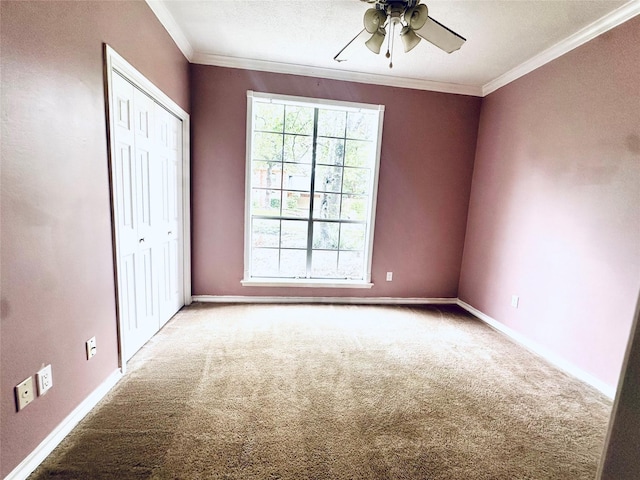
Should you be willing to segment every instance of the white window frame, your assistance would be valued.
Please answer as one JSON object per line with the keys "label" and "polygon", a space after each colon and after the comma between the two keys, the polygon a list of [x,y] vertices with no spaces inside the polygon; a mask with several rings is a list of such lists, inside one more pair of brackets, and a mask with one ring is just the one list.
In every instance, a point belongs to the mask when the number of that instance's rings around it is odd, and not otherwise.
{"label": "white window frame", "polygon": [[[244,286],[301,287],[356,288],[372,288],[371,274],[377,199],[381,146],[384,112],[384,105],[379,105],[312,98],[255,92],[250,90],[247,93],[246,161],[245,186],[245,221],[244,244],[244,277],[240,284]],[[371,203],[364,253],[366,253],[364,278],[360,280],[346,279],[313,279],[301,278],[297,279],[276,277],[270,278],[254,278],[250,277],[251,267],[251,199],[253,112],[253,98],[265,99],[293,105],[314,106],[325,108],[335,108],[343,110],[372,110],[377,111],[379,117],[371,198]]]}

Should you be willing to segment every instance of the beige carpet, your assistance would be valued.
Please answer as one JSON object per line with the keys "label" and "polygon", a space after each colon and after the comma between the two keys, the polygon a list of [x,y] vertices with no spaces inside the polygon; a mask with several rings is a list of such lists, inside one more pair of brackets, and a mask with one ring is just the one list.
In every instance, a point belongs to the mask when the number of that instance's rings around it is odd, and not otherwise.
{"label": "beige carpet", "polygon": [[425,479],[435,480],[594,479],[602,448],[611,404],[601,393],[563,374],[456,307],[434,308],[343,306],[193,306],[183,310],[130,361],[128,374],[103,401],[44,462],[31,478],[96,479]]}

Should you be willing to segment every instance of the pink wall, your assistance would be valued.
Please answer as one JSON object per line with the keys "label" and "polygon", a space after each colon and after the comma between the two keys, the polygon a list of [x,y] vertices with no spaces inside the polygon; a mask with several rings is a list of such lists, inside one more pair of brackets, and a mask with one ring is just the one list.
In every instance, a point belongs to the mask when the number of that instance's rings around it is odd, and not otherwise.
{"label": "pink wall", "polygon": [[[102,42],[110,44],[185,109],[192,107],[193,195],[193,291],[201,295],[459,297],[611,385],[616,382],[640,281],[640,141],[639,137],[640,19],[635,19],[482,100],[471,97],[276,74],[194,65],[192,69],[144,2],[0,2],[2,126],[1,229],[1,477],[6,475],[118,366],[102,68]],[[386,104],[373,265],[373,290],[242,288],[246,97],[247,90]],[[19,414],[14,409],[13,386],[47,363],[53,364],[54,388]],[[95,334],[100,353],[89,363],[84,358],[84,341]],[[522,298],[518,311],[508,307],[513,292]],[[385,271],[394,271],[394,282],[384,282]]]}
{"label": "pink wall", "polygon": [[[111,45],[185,109],[189,108],[188,63],[144,2],[14,2],[2,0],[0,7],[2,107],[1,246],[1,441],[0,477],[4,477],[40,443],[79,403],[117,369],[116,327],[103,76],[103,41]],[[47,363],[53,366],[54,388],[16,414],[13,387]],[[99,353],[88,363],[85,358],[84,341],[95,334]]]}
{"label": "pink wall", "polygon": [[[192,96],[193,294],[199,295],[294,296],[452,297],[456,297],[459,277],[480,104],[480,98],[305,77],[198,65],[191,65]],[[372,272],[373,288],[369,290],[355,289],[264,288],[242,287],[244,222],[246,90],[386,105],[385,111]],[[393,283],[384,281],[386,271],[394,271]]]}
{"label": "pink wall", "polygon": [[[640,32],[640,18],[636,18],[483,98],[460,287],[461,299],[609,385],[616,385],[640,284]],[[511,294],[520,295],[520,308],[510,308]]]}

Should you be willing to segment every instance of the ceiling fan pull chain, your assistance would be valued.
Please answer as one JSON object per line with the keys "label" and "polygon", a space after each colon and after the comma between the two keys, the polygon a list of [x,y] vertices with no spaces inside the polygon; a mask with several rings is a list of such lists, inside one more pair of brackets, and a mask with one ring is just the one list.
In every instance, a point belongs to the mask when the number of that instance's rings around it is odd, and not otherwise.
{"label": "ceiling fan pull chain", "polygon": [[386,58],[390,58],[391,55],[390,50],[391,52],[391,47],[392,35],[389,35],[388,38],[388,46],[387,51],[385,55]]}
{"label": "ceiling fan pull chain", "polygon": [[389,65],[390,70],[393,66],[393,56],[394,42],[395,30],[396,22],[392,22],[391,29],[391,33],[389,42],[390,46],[390,53],[388,50],[387,54],[387,58],[391,59],[390,60]]}

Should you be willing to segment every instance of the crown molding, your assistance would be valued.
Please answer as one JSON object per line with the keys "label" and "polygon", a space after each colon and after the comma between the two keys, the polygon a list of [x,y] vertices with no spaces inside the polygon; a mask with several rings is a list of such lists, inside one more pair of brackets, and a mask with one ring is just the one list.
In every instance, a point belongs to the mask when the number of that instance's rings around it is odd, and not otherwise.
{"label": "crown molding", "polygon": [[145,0],[189,62],[198,64],[304,76],[395,87],[483,97],[529,73],[640,14],[640,0],[632,0],[570,36],[482,86],[474,85],[466,85],[402,77],[398,77],[284,63],[224,56],[195,52],[187,38],[162,0]]}
{"label": "crown molding", "polygon": [[456,84],[409,78],[356,72],[268,61],[224,56],[195,52],[186,36],[164,4],[164,0],[145,0],[148,5],[190,63],[276,73],[297,75],[396,87],[475,96],[482,96],[482,90],[480,86]]}
{"label": "crown molding", "polygon": [[180,50],[189,62],[191,62],[194,55],[194,50],[188,39],[179,26],[173,16],[166,7],[162,0],[145,0],[155,15],[174,41]]}
{"label": "crown molding", "polygon": [[194,53],[192,63],[198,64],[276,73],[287,74],[346,81],[379,85],[456,94],[475,96],[482,96],[482,90],[480,86],[467,85],[439,82],[409,78],[364,73],[276,62],[223,56],[199,53]]}
{"label": "crown molding", "polygon": [[570,36],[546,50],[538,54],[516,67],[484,85],[481,89],[481,96],[485,96],[546,64],[623,23],[640,14],[640,0],[632,0]]}

